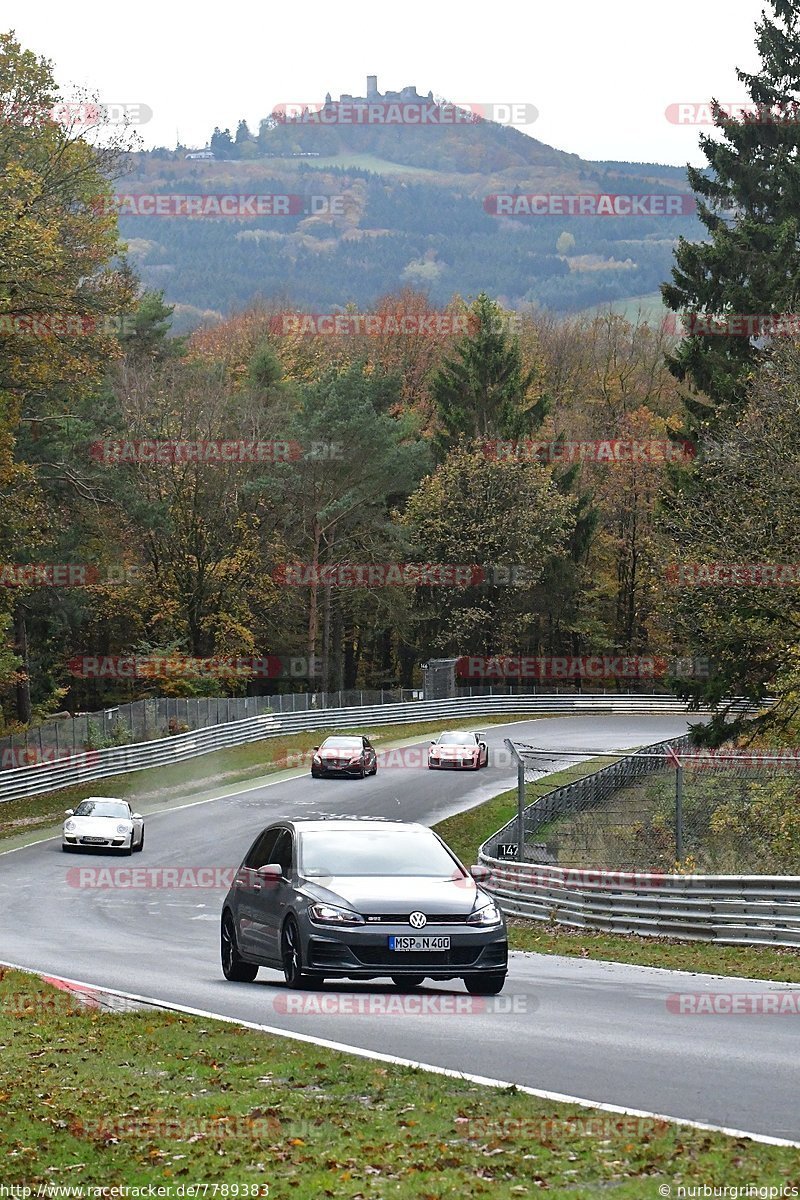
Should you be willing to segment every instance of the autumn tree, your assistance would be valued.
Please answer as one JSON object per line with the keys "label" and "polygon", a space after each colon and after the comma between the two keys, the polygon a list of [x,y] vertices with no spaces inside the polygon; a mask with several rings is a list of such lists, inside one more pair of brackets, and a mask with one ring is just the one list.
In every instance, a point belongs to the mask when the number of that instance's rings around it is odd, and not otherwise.
{"label": "autumn tree", "polygon": [[462,447],[451,451],[443,463],[413,493],[401,519],[414,547],[414,562],[482,567],[485,576],[465,587],[426,584],[418,589],[415,617],[418,646],[423,654],[473,654],[518,653],[528,640],[534,618],[533,591],[552,556],[563,552],[574,525],[574,500],[560,492],[553,482],[551,471],[537,463],[509,460],[488,460],[481,450]]}
{"label": "autumn tree", "polygon": [[[796,722],[800,705],[800,614],[796,576],[800,553],[800,528],[796,519],[800,503],[800,482],[796,451],[800,430],[800,348],[790,344],[773,352],[762,364],[745,411],[722,427],[725,451],[717,460],[702,464],[691,495],[679,495],[666,519],[673,542],[671,561],[665,572],[671,595],[671,615],[677,634],[712,664],[711,678],[686,681],[679,691],[695,703],[715,706],[718,712],[703,736],[712,743],[746,728],[750,737],[761,725],[779,726]],[[758,705],[768,694],[778,697],[778,705],[750,724],[740,713],[735,721],[727,698],[741,696]]]}

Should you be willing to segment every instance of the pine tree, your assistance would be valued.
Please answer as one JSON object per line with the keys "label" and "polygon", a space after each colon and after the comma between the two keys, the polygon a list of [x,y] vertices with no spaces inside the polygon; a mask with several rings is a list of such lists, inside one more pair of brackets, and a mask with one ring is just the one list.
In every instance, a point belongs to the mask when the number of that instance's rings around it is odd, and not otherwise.
{"label": "pine tree", "polygon": [[530,435],[539,428],[547,412],[548,402],[546,396],[534,401],[530,398],[537,370],[525,371],[518,338],[506,330],[503,310],[482,292],[469,310],[469,330],[456,344],[453,355],[445,360],[432,379],[431,389],[439,426],[435,440],[440,456],[461,439],[473,440],[483,438],[512,439]]}
{"label": "pine tree", "polygon": [[[707,242],[693,243],[681,238],[676,249],[672,283],[661,285],[665,304],[674,311],[723,317],[727,314],[759,315],[794,312],[800,290],[800,16],[795,0],[770,0],[772,18],[765,12],[756,28],[761,67],[758,75],[736,70],[752,101],[752,110],[739,118],[728,116],[715,101],[711,109],[722,141],[705,134],[699,140],[709,168],[688,168],[688,181],[698,197],[698,215],[711,236]],[[763,339],[720,334],[695,333],[685,337],[668,361],[674,375],[706,395],[710,403],[687,396],[688,431],[697,439],[713,431],[724,413],[741,411],[749,379],[763,352]]]}

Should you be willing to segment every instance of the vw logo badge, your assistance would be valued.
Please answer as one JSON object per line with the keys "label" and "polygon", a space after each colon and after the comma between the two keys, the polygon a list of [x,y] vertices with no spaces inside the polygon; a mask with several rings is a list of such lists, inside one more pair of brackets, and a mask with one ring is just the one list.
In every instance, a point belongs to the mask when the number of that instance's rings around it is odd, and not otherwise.
{"label": "vw logo badge", "polygon": [[416,929],[422,929],[427,923],[427,918],[425,914],[418,911],[410,913],[409,922],[412,927]]}

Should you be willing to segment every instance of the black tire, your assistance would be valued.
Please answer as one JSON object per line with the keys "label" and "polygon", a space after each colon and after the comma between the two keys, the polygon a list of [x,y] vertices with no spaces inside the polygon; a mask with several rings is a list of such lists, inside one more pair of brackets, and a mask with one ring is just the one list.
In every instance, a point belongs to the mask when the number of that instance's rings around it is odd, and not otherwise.
{"label": "black tire", "polygon": [[364,779],[366,774],[366,770],[363,761],[360,768],[356,774],[355,777],[360,779]]}
{"label": "black tire", "polygon": [[120,849],[120,853],[125,856],[130,856],[133,852],[133,831],[131,831],[130,843],[126,846],[124,846]]}
{"label": "black tire", "polygon": [[463,979],[468,992],[473,995],[495,995],[500,993],[505,983],[506,973],[498,973],[481,976],[468,976]]}
{"label": "black tire", "polygon": [[301,939],[296,919],[290,915],[285,922],[281,934],[281,959],[285,981],[288,987],[296,989],[321,985],[323,977],[320,973],[306,971],[303,966]]}
{"label": "black tire", "polygon": [[392,981],[396,987],[401,991],[409,991],[421,985],[425,977],[422,975],[410,975],[405,977],[399,976],[392,976]]}
{"label": "black tire", "polygon": [[368,773],[372,776],[373,776],[377,775],[378,769],[378,767],[377,760],[374,765],[372,770]]}
{"label": "black tire", "polygon": [[141,835],[141,839],[139,843],[135,848],[136,852],[141,852],[144,847],[144,839],[145,835],[143,826]]}
{"label": "black tire", "polygon": [[221,962],[223,974],[227,980],[238,982],[252,982],[256,977],[259,968],[257,964],[253,964],[245,961],[239,956],[234,923],[230,912],[226,912],[223,916],[221,926]]}

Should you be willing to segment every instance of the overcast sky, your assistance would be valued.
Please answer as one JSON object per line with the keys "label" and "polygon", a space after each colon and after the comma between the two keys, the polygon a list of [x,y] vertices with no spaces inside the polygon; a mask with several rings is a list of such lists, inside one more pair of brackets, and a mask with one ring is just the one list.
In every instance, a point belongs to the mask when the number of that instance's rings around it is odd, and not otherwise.
{"label": "overcast sky", "polygon": [[460,103],[525,102],[536,106],[540,117],[525,131],[550,145],[591,159],[701,163],[697,128],[670,124],[664,113],[669,104],[705,101],[713,96],[725,103],[746,99],[733,68],[755,68],[754,27],[762,8],[760,0],[642,0],[564,0],[552,4],[526,0],[510,7],[471,0],[378,5],[375,1],[243,0],[229,6],[146,0],[127,5],[107,0],[33,0],[6,19],[25,46],[53,60],[58,83],[90,86],[104,102],[139,102],[153,109],[153,119],[140,129],[145,145],[175,145],[177,132],[185,145],[204,146],[215,125],[235,127],[241,116],[257,131],[259,119],[280,102],[321,102],[326,91],[364,95],[366,74],[377,74],[379,90],[397,90],[408,84]]}

